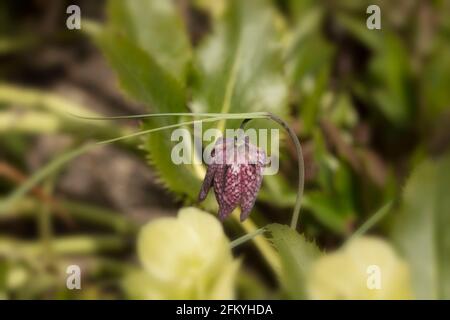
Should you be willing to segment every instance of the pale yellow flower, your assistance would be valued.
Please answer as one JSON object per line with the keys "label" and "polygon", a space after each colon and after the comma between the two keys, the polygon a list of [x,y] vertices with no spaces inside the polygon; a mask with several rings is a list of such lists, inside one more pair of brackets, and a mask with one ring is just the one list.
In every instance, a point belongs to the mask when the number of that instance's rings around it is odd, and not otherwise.
{"label": "pale yellow flower", "polygon": [[233,259],[228,239],[224,234],[222,226],[214,216],[195,208],[185,208],[180,210],[177,218],[162,218],[151,222],[144,226],[139,234],[137,246],[138,254],[144,270],[136,271],[130,274],[126,280],[126,288],[134,288],[131,293],[132,298],[157,299],[234,299],[234,279],[238,269],[239,261]]}
{"label": "pale yellow flower", "polygon": [[313,265],[308,283],[308,290],[310,298],[315,299],[412,299],[412,290],[408,265],[396,254],[390,244],[383,240],[373,237],[358,237],[340,249],[333,253],[325,255],[317,260]]}

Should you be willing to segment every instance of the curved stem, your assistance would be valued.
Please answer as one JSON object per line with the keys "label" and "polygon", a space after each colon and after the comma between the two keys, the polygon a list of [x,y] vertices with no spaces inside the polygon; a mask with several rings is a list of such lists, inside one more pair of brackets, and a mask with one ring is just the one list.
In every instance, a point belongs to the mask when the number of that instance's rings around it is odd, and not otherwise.
{"label": "curved stem", "polygon": [[[299,217],[300,210],[301,206],[301,201],[303,196],[304,186],[304,162],[302,148],[299,140],[296,134],[288,124],[282,119],[275,115],[271,113],[266,113],[267,118],[272,120],[282,126],[288,133],[296,148],[297,155],[298,159],[298,188],[295,206],[294,207],[290,226],[292,229],[296,229]],[[243,129],[248,122],[252,120],[252,118],[246,118],[241,124],[240,128]]]}

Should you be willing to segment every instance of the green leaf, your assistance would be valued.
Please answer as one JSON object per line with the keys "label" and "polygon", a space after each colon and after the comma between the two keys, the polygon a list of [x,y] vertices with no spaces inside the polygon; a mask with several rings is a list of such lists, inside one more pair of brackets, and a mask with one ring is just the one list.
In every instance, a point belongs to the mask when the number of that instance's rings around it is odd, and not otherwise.
{"label": "green leaf", "polygon": [[[290,60],[299,50],[303,50],[302,48],[304,44],[309,42],[312,43],[314,39],[321,38],[320,31],[321,25],[323,21],[323,10],[315,6],[310,8],[296,12],[294,12],[295,18],[295,24],[292,29],[291,34],[288,35],[289,39],[287,42],[284,54],[285,59]],[[294,3],[300,3],[298,0]],[[314,52],[317,54],[318,52]]]}
{"label": "green leaf", "polygon": [[331,62],[334,55],[334,50],[319,32],[313,32],[305,36],[295,44],[295,48],[288,52],[289,58],[286,64],[286,68],[291,84],[295,89],[295,93],[297,96],[299,109],[304,127],[303,129],[305,134],[310,134],[313,128],[317,126],[317,120],[322,114],[329,115],[324,108],[324,97],[328,91],[329,81],[331,69]]}
{"label": "green leaf", "polygon": [[[375,102],[375,105],[384,116],[393,124],[402,127],[406,126],[414,114],[415,108],[414,90],[410,81],[412,74],[409,55],[406,46],[398,35],[391,31],[380,33],[366,28],[363,20],[354,18],[349,15],[338,15],[338,21],[354,36],[373,51],[373,57],[369,63],[369,71],[367,79],[362,79],[362,82],[368,87],[360,92],[360,97],[368,102]],[[355,89],[356,91],[363,89],[359,87]],[[354,85],[360,86],[360,82]]]}
{"label": "green leaf", "polygon": [[450,83],[450,55],[447,53],[450,52],[450,46],[447,41],[443,40],[435,46],[436,48],[429,58],[429,62],[424,66],[424,70],[422,78],[423,90],[426,102],[426,108],[421,108],[421,119],[425,120],[429,126],[434,127],[436,123],[445,113],[449,113],[450,90],[448,90],[448,83]]}
{"label": "green leaf", "polygon": [[281,260],[281,281],[290,299],[306,299],[306,280],[312,263],[322,254],[315,244],[306,240],[303,235],[301,235],[294,230],[285,225],[277,224],[272,224],[267,226],[267,230],[272,234],[270,239],[277,250]]}
{"label": "green leaf", "polygon": [[315,191],[305,193],[303,201],[303,208],[310,211],[320,222],[335,232],[339,234],[345,234],[348,228],[349,222],[352,216],[352,211],[344,211],[336,202],[335,197],[326,194],[321,192]]}
{"label": "green leaf", "polygon": [[[137,100],[151,107],[153,112],[186,112],[184,90],[176,80],[156,63],[152,56],[121,35],[103,32],[99,39],[99,43],[114,69],[117,73],[122,86],[128,94]],[[196,198],[201,182],[194,172],[191,165],[175,165],[171,159],[172,146],[170,130],[153,133],[146,138],[144,144],[145,150],[149,152],[152,163],[157,170],[163,183],[171,190],[180,195],[187,195],[192,199]],[[178,123],[178,117],[159,117],[146,119],[143,124],[143,130]]]}
{"label": "green leaf", "polygon": [[411,74],[407,49],[398,37],[392,34],[386,34],[382,39],[380,46],[370,64],[370,75],[374,82],[373,95],[376,105],[386,118],[394,124],[401,126],[405,126],[412,117],[414,113],[414,101],[413,97],[414,93],[410,82]]}
{"label": "green leaf", "polygon": [[151,55],[157,62],[161,66],[176,79],[183,83],[185,82],[187,67],[191,59],[191,49],[187,33],[182,20],[178,13],[173,1],[147,0],[110,0],[108,6],[109,26],[124,35],[130,40]]}
{"label": "green leaf", "polygon": [[287,85],[282,73],[281,52],[279,48],[279,38],[275,25],[275,13],[267,1],[240,1],[234,0],[228,2],[228,6],[224,15],[219,18],[213,26],[213,33],[207,37],[196,52],[195,66],[196,72],[194,81],[192,109],[196,112],[238,112],[269,111],[279,115],[285,112],[287,93]]}
{"label": "green leaf", "polygon": [[284,4],[287,8],[289,13],[295,21],[299,21],[299,24],[302,24],[302,20],[307,17],[310,13],[312,11],[318,7],[317,2],[318,1],[310,0],[305,0],[301,1],[295,0],[286,0],[288,1],[284,1]]}
{"label": "green leaf", "polygon": [[450,198],[447,193],[450,188],[450,155],[449,154],[436,161],[430,160],[425,162],[416,169],[407,183],[403,195],[401,209],[394,222],[391,232],[392,238],[411,266],[414,289],[417,299],[450,299],[450,234],[447,229],[450,224]]}
{"label": "green leaf", "polygon": [[164,69],[159,66],[154,58],[125,37],[116,33],[105,30],[99,37],[99,43],[113,68],[118,75],[121,84],[124,90],[135,99],[144,103],[152,108],[154,112],[179,112],[186,111],[185,106],[185,94],[184,90],[178,82]]}
{"label": "green leaf", "polygon": [[286,179],[280,173],[275,175],[268,175],[264,177],[263,182],[263,186],[260,191],[258,195],[258,200],[262,201],[270,205],[279,207],[280,208],[293,208],[295,204],[296,198],[296,191],[291,187]]}
{"label": "green leaf", "polygon": [[335,158],[327,149],[324,136],[321,130],[314,129],[313,133],[314,141],[314,161],[319,166],[317,181],[320,189],[306,192],[303,204],[304,208],[309,210],[319,221],[338,234],[343,234],[348,231],[348,227],[354,219],[356,215],[355,202],[355,187],[349,167],[344,163]]}
{"label": "green leaf", "polygon": [[356,38],[368,47],[376,50],[380,47],[381,39],[380,34],[372,30],[368,29],[364,20],[365,19],[358,19],[346,14],[338,14],[337,17],[338,22],[349,32]]}

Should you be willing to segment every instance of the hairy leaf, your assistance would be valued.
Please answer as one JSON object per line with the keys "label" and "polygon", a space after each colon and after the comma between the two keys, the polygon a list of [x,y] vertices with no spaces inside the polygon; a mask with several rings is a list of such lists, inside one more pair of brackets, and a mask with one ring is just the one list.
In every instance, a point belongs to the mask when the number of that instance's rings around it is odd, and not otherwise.
{"label": "hairy leaf", "polygon": [[[118,75],[122,86],[128,94],[137,100],[146,104],[155,112],[185,112],[185,91],[176,80],[156,63],[152,56],[124,37],[115,33],[109,33],[103,32],[99,42],[104,52]],[[191,198],[195,198],[200,186],[200,180],[195,175],[191,167],[187,165],[175,165],[171,159],[172,146],[171,137],[171,131],[163,131],[150,134],[145,140],[144,147],[150,154],[152,163],[157,169],[163,183],[171,190],[180,195],[187,195]],[[178,122],[178,117],[159,117],[145,120],[143,125],[144,129],[168,125]]]}
{"label": "hairy leaf", "polygon": [[294,230],[285,225],[277,224],[271,224],[266,227],[271,234],[271,238],[270,239],[279,253],[281,261],[281,280],[286,291],[289,297],[293,299],[306,299],[306,280],[310,268],[313,262],[322,254],[315,244],[306,240],[303,235],[301,235]]}
{"label": "hairy leaf", "polygon": [[108,7],[109,19],[109,26],[120,32],[141,48],[145,50],[151,56],[176,79],[183,83],[185,82],[187,66],[191,58],[191,50],[186,30],[182,20],[178,13],[173,1],[147,0],[111,0]]}

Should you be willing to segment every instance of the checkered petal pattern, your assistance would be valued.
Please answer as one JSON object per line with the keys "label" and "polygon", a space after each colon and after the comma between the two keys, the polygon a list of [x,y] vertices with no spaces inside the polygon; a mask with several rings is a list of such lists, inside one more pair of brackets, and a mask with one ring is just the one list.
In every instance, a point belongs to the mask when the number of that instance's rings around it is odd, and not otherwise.
{"label": "checkered petal pattern", "polygon": [[219,206],[219,217],[222,221],[229,216],[234,209],[240,206],[241,210],[240,220],[243,221],[248,217],[255,203],[258,192],[261,186],[263,176],[262,173],[267,161],[265,152],[250,143],[249,138],[245,136],[242,143],[238,143],[237,139],[230,139],[222,138],[217,141],[211,153],[211,158],[206,175],[199,193],[199,200],[203,202],[212,186]]}

